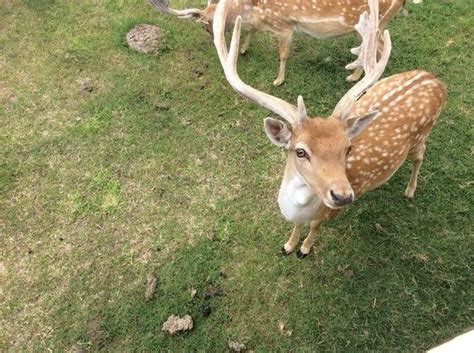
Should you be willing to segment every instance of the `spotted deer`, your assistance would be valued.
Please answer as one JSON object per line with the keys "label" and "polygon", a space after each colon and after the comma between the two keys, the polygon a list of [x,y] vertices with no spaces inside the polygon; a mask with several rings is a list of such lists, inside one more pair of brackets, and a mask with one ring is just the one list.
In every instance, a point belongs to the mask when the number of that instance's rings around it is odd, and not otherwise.
{"label": "spotted deer", "polygon": [[222,0],[217,7],[214,19],[214,43],[227,80],[236,91],[278,115],[290,125],[273,118],[265,118],[264,123],[266,134],[273,143],[288,150],[287,162],[277,202],[284,217],[295,224],[290,238],[284,245],[285,254],[293,252],[298,245],[300,230],[304,224],[310,223],[310,231],[296,255],[301,258],[309,253],[322,222],[333,217],[344,207],[365,193],[387,182],[407,158],[412,161],[412,171],[405,193],[406,197],[413,197],[417,184],[417,178],[423,159],[426,139],[448,97],[445,87],[433,74],[420,70],[400,73],[379,81],[390,56],[391,44],[389,32],[385,30],[382,34],[383,42],[380,55],[377,57],[377,46],[379,21],[377,0],[370,0],[370,13],[364,11],[356,28],[363,38],[362,44],[355,52],[359,57],[350,67],[362,65],[365,76],[342,97],[328,118],[309,118],[302,97],[298,97],[296,106],[249,86],[240,79],[236,68],[242,20],[237,17],[229,51],[225,43],[224,30],[229,1]]}
{"label": "spotted deer", "polygon": [[[367,0],[232,0],[229,4],[228,14],[226,20],[226,28],[231,29],[237,17],[242,17],[242,23],[250,29],[248,35],[240,50],[243,55],[248,49],[252,38],[257,31],[265,31],[273,33],[278,39],[280,64],[278,75],[273,85],[280,85],[284,82],[287,61],[294,32],[302,32],[319,39],[333,38],[353,32],[360,15],[367,10]],[[182,18],[193,18],[202,23],[208,32],[212,33],[213,19],[217,4],[209,1],[207,7],[203,10],[193,8],[182,10],[175,10],[168,7],[168,0],[149,0],[155,7],[162,12]],[[383,29],[400,9],[406,0],[379,0],[380,6],[380,25]],[[350,81],[357,81],[363,73],[362,67],[353,67],[354,72],[346,78]]]}

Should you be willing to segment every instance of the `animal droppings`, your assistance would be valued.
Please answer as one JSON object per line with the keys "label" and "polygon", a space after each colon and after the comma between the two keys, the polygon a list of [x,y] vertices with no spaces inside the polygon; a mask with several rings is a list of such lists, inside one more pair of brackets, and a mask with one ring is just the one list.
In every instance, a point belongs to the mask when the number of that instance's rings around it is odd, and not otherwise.
{"label": "animal droppings", "polygon": [[182,331],[187,331],[192,329],[193,327],[193,321],[191,317],[192,316],[186,315],[182,318],[174,315],[171,315],[163,325],[161,330],[172,335]]}
{"label": "animal droppings", "polygon": [[149,300],[153,298],[155,292],[157,281],[156,277],[155,277],[151,274],[150,273],[147,277],[147,284],[146,288],[145,295],[146,300]]}
{"label": "animal droppings", "polygon": [[149,54],[157,51],[161,46],[163,37],[163,33],[161,28],[157,26],[146,24],[139,24],[127,33],[126,38],[129,47],[141,53]]}

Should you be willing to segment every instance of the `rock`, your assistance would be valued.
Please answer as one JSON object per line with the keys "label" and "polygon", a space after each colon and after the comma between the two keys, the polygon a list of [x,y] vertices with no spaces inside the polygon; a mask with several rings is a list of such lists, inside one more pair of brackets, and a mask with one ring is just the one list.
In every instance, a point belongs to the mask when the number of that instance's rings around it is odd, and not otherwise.
{"label": "rock", "polygon": [[246,346],[243,344],[235,341],[229,340],[228,343],[228,348],[233,352],[243,352],[246,350]]}
{"label": "rock", "polygon": [[156,52],[161,46],[163,35],[161,28],[157,26],[146,24],[139,24],[127,33],[126,38],[129,47],[141,53],[145,53],[146,54]]}
{"label": "rock", "polygon": [[155,292],[157,281],[156,277],[155,277],[151,274],[150,273],[147,277],[147,284],[146,288],[145,295],[146,300],[149,300],[153,298]]}
{"label": "rock", "polygon": [[171,315],[163,325],[161,330],[168,333],[173,335],[174,334],[178,332],[191,330],[193,327],[193,321],[191,317],[192,316],[186,315],[182,318],[174,315]]}

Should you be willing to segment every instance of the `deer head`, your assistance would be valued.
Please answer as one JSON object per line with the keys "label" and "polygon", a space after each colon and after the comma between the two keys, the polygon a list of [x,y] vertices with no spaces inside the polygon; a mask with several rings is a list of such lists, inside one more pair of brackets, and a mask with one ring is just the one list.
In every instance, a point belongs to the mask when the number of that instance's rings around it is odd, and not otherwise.
{"label": "deer head", "polygon": [[189,9],[177,10],[169,8],[169,0],[148,0],[152,5],[160,11],[183,19],[189,18],[193,18],[198,22],[202,24],[205,30],[212,35],[213,18],[216,7],[216,0],[209,0],[207,3],[207,7],[203,10],[191,8]]}
{"label": "deer head", "polygon": [[354,54],[359,54],[358,59],[347,67],[361,65],[364,69],[365,77],[343,96],[329,118],[324,119],[319,117],[309,118],[302,97],[298,97],[296,106],[251,87],[243,82],[238,75],[236,68],[241,27],[241,18],[237,17],[229,51],[226,46],[224,32],[229,0],[222,0],[217,6],[214,18],[214,42],[227,79],[233,88],[240,93],[280,116],[285,122],[272,118],[265,118],[264,123],[265,130],[269,138],[275,145],[286,148],[289,152],[286,169],[286,173],[296,173],[312,191],[330,208],[339,208],[354,201],[354,193],[346,175],[346,156],[350,148],[351,142],[377,115],[377,111],[368,112],[360,116],[352,116],[352,108],[357,99],[379,80],[390,57],[391,43],[388,31],[384,31],[384,47],[379,61],[377,62],[378,0],[369,0],[371,11],[362,15],[356,29],[364,39],[362,45],[354,50]]}

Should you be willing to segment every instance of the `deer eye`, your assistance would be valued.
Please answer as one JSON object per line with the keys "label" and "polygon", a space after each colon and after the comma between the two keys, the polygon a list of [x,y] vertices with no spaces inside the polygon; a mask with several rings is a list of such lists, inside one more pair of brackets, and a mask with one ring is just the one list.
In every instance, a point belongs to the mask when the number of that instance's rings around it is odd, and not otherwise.
{"label": "deer eye", "polygon": [[296,154],[298,158],[305,158],[309,159],[309,157],[307,153],[304,149],[300,148],[296,149]]}
{"label": "deer eye", "polygon": [[349,155],[349,154],[352,150],[352,146],[350,146],[347,148],[346,155],[346,156]]}

